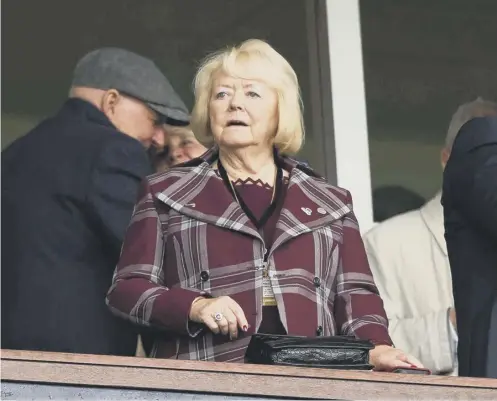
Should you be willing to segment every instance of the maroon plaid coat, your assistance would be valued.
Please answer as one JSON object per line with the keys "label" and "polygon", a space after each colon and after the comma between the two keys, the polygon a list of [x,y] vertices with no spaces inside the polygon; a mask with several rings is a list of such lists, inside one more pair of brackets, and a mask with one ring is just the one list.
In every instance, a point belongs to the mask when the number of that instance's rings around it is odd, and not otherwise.
{"label": "maroon plaid coat", "polygon": [[[241,362],[251,334],[258,329],[262,319],[262,281],[263,259],[266,249],[262,237],[235,201],[222,181],[210,166],[217,158],[217,151],[213,148],[201,159],[150,177],[144,183],[124,243],[121,257],[106,301],[114,313],[141,325],[160,328],[163,333],[155,344],[152,357]],[[346,334],[373,341],[377,344],[391,344],[387,329],[387,321],[381,300],[371,274],[356,219],[352,211],[352,201],[349,192],[329,184],[309,169],[288,158],[282,158],[281,162],[290,175],[286,198],[276,227],[274,244],[269,251],[269,264],[274,271],[271,279],[282,323],[289,334],[306,336]],[[241,305],[251,327],[247,333],[233,341],[188,322],[190,304],[201,294],[231,297]]]}

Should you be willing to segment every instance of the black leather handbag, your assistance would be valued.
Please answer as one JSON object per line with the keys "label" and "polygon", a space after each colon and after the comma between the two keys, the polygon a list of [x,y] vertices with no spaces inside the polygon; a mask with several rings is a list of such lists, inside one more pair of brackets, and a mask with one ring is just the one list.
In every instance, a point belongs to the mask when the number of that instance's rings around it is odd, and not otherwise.
{"label": "black leather handbag", "polygon": [[374,347],[373,343],[367,340],[360,340],[350,336],[312,337],[304,337],[283,335],[253,334],[244,358],[247,363],[274,365],[279,365],[336,369],[370,370],[374,367],[369,363],[369,351]]}

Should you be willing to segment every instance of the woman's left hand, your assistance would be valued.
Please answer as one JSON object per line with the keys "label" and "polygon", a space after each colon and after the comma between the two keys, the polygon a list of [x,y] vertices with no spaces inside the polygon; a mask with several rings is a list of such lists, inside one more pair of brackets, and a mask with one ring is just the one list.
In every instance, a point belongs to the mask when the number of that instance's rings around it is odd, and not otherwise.
{"label": "woman's left hand", "polygon": [[409,355],[398,349],[385,345],[379,345],[370,351],[370,363],[374,366],[374,370],[381,371],[392,371],[398,368],[424,368],[421,362],[413,356]]}

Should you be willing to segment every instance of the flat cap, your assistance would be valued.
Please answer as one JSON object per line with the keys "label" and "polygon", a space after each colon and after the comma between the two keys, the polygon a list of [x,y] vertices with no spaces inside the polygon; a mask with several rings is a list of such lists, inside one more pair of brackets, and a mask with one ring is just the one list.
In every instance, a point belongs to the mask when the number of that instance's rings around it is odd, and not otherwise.
{"label": "flat cap", "polygon": [[170,124],[185,125],[189,123],[189,114],[187,108],[166,77],[158,68],[153,61],[130,51],[123,49],[110,47],[97,49],[87,54],[77,63],[73,75],[72,86],[81,86],[105,90],[115,89],[143,101],[152,109],[167,119]]}

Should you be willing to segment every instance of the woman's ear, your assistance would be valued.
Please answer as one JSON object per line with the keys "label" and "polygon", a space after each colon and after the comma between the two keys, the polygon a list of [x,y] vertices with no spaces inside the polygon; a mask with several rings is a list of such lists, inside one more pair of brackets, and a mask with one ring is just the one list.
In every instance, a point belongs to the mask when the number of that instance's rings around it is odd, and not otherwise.
{"label": "woman's ear", "polygon": [[108,118],[112,120],[112,118],[115,112],[115,109],[120,99],[120,96],[118,91],[114,89],[111,89],[106,91],[102,97],[101,102],[101,109]]}

